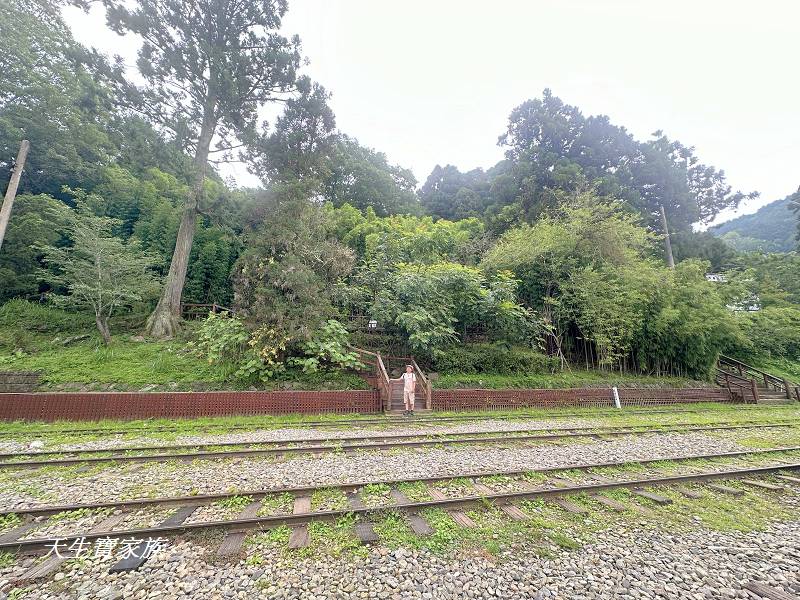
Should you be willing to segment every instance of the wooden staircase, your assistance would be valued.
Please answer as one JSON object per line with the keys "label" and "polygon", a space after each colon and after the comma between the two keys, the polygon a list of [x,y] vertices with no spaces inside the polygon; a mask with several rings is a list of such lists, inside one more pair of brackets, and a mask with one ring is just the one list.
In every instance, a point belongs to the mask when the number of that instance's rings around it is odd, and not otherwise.
{"label": "wooden staircase", "polygon": [[408,365],[412,366],[417,379],[415,395],[415,412],[426,412],[431,410],[432,390],[431,383],[413,357],[385,357],[380,354],[355,347],[351,347],[366,368],[362,374],[380,393],[383,412],[397,414],[404,410],[403,393],[403,381],[397,381]]}
{"label": "wooden staircase", "polygon": [[718,361],[715,378],[717,384],[728,389],[734,397],[738,398],[745,402],[760,404],[791,404],[800,400],[800,386],[785,379],[780,378],[735,359],[721,355]]}
{"label": "wooden staircase", "polygon": [[403,395],[404,397],[404,385],[403,381],[396,381],[402,374],[406,372],[406,366],[411,365],[414,369],[417,379],[415,391],[415,412],[430,410],[427,395],[427,388],[429,384],[426,377],[412,357],[386,357],[385,363],[390,380],[390,391],[389,412],[394,413],[402,413],[405,409]]}

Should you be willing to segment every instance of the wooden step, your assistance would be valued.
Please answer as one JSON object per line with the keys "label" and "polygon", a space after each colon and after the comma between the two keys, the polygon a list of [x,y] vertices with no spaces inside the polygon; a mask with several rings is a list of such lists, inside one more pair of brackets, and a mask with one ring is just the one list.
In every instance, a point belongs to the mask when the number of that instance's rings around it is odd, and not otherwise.
{"label": "wooden step", "polygon": [[744,495],[744,491],[737,488],[733,488],[731,487],[718,484],[706,484],[706,487],[716,491],[735,496],[740,496]]}
{"label": "wooden step", "polygon": [[[239,553],[247,536],[247,531],[230,531],[224,538],[217,551],[217,555],[221,557],[233,556]],[[256,500],[247,505],[236,517],[238,519],[247,519],[256,517],[258,512],[261,507],[261,500]]]}
{"label": "wooden step", "polygon": [[[297,549],[307,547],[310,542],[307,524],[300,524],[292,527],[288,545],[289,549]],[[293,508],[293,514],[299,514],[311,512],[311,496],[305,495],[295,497]]]}
{"label": "wooden step", "polygon": [[[123,572],[135,570],[139,569],[149,558],[147,554],[148,548],[148,541],[142,540],[131,552],[129,556],[120,560],[109,568],[109,573]],[[184,522],[200,506],[196,505],[181,507],[160,524],[161,526],[170,527],[178,525]]]}
{"label": "wooden step", "polygon": [[744,585],[744,589],[754,594],[758,597],[764,598],[768,600],[800,600],[796,595],[759,583],[751,582]]}

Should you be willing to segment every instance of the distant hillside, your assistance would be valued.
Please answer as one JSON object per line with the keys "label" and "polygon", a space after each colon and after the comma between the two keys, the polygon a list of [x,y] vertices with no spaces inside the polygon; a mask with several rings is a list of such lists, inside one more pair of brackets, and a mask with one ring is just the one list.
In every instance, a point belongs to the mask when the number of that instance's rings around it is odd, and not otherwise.
{"label": "distant hillside", "polygon": [[790,199],[787,198],[773,202],[761,208],[755,213],[741,216],[708,229],[712,234],[723,239],[738,251],[788,252],[796,248],[797,217],[790,209]]}

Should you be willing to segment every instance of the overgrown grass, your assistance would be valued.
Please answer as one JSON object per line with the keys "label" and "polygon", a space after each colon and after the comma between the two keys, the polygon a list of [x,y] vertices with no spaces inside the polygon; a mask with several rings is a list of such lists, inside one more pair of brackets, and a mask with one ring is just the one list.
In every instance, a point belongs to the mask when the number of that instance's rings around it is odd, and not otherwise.
{"label": "overgrown grass", "polygon": [[753,365],[760,369],[778,377],[788,380],[793,383],[800,384],[800,362],[785,358],[773,358],[753,361]]}
{"label": "overgrown grass", "polygon": [[[7,362],[3,369],[25,371],[42,371],[44,384],[51,386],[68,383],[103,384],[119,384],[123,386],[143,386],[149,384],[175,384],[175,389],[187,389],[192,384],[205,383],[216,389],[240,389],[250,387],[253,383],[234,380],[235,366],[226,363],[211,364],[185,351],[185,344],[179,341],[163,342],[138,342],[119,335],[108,348],[97,339],[86,340],[66,347],[55,345],[37,352],[23,355]],[[342,373],[318,373],[312,374],[288,373],[282,378],[255,385],[260,389],[364,389],[366,384],[358,375]]]}
{"label": "overgrown grass", "polygon": [[[309,374],[293,369],[268,382],[241,381],[234,378],[237,366],[226,362],[211,364],[187,351],[187,343],[193,336],[192,330],[197,323],[187,322],[181,336],[169,342],[142,341],[139,337],[144,316],[126,315],[112,321],[112,344],[106,347],[96,331],[93,320],[83,313],[73,313],[52,307],[15,299],[0,306],[0,369],[15,371],[42,371],[44,388],[67,384],[83,384],[89,387],[116,384],[121,389],[137,389],[148,384],[161,385],[177,390],[198,388],[225,389],[246,389],[250,387],[261,389],[367,389],[367,383],[354,373],[323,372]],[[89,335],[64,345],[72,337]]]}
{"label": "overgrown grass", "polygon": [[664,387],[695,387],[709,384],[684,378],[670,377],[653,377],[641,375],[613,373],[598,371],[574,370],[551,374],[511,375],[463,374],[449,374],[441,375],[433,382],[434,388],[447,389],[469,388],[488,389],[521,388],[557,388],[602,386],[606,387],[614,385],[630,387],[637,386]]}
{"label": "overgrown grass", "polygon": [[14,513],[9,514],[0,516],[0,531],[11,529],[17,526],[22,522],[19,516]]}
{"label": "overgrown grass", "polygon": [[[250,429],[271,429],[296,426],[308,422],[342,423],[342,427],[350,429],[354,420],[380,418],[376,415],[342,414],[294,414],[277,416],[235,416],[208,418],[162,419],[127,421],[109,420],[87,423],[80,423],[64,421],[51,423],[29,422],[0,423],[0,433],[7,438],[37,436],[48,445],[75,441],[74,437],[64,430],[97,429],[97,434],[81,435],[80,441],[103,439],[108,435],[107,431],[128,431],[118,439],[124,441],[142,436],[170,440],[181,436],[202,433],[222,434],[240,427]],[[705,403],[698,403],[690,406],[656,407],[652,409],[630,409],[614,410],[606,408],[532,409],[509,411],[483,411],[437,412],[436,416],[462,416],[485,420],[501,417],[543,419],[556,419],[561,418],[591,420],[599,427],[643,425],[656,426],[680,422],[698,425],[712,422],[765,421],[793,420],[800,419],[800,405],[788,406],[755,406],[744,408],[740,405]],[[364,427],[381,429],[381,421],[377,425],[372,423]],[[169,428],[165,431],[158,431],[160,427]]]}
{"label": "overgrown grass", "polygon": [[55,346],[19,358],[6,366],[15,370],[43,371],[43,380],[48,384],[71,383],[113,383],[133,385],[204,382],[223,382],[229,379],[233,371],[229,366],[212,365],[183,351],[183,344],[176,342],[135,342],[118,337],[108,348],[98,340],[88,340],[66,347]]}

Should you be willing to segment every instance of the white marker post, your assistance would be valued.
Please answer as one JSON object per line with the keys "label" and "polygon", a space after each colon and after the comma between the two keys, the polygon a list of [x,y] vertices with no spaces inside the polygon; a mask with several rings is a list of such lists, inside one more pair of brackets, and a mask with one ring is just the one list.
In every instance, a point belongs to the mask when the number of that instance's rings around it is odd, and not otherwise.
{"label": "white marker post", "polygon": [[621,404],[618,389],[615,385],[614,387],[612,387],[613,396],[615,408],[620,409],[621,409]]}

